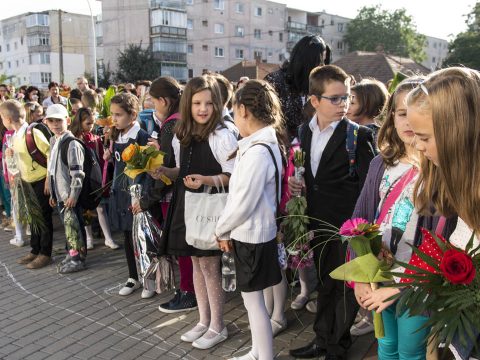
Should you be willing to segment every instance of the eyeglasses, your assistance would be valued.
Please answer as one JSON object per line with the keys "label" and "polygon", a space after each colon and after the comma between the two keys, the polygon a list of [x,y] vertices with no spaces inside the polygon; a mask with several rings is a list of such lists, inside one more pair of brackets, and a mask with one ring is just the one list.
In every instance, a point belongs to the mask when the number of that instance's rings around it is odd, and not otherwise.
{"label": "eyeglasses", "polygon": [[322,98],[325,99],[330,100],[331,104],[334,105],[339,105],[343,102],[348,103],[351,101],[352,97],[352,95],[348,94],[349,95],[339,96],[331,96],[331,97],[319,95],[314,95],[318,98]]}

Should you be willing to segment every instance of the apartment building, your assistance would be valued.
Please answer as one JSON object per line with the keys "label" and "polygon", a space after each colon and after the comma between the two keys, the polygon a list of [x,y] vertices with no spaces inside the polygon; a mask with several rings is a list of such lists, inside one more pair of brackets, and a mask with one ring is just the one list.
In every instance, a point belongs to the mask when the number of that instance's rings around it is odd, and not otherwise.
{"label": "apartment building", "polygon": [[43,12],[23,14],[0,21],[0,73],[5,74],[14,85],[31,84],[44,89],[48,84],[51,80],[72,84],[78,76],[83,75],[85,71],[93,72],[93,38],[91,26],[91,18],[88,16],[53,10]]}
{"label": "apartment building", "polygon": [[432,71],[441,68],[442,64],[448,53],[448,41],[443,39],[438,38],[429,36],[426,36],[426,45],[424,49],[426,54],[426,58],[421,64],[428,68]]}

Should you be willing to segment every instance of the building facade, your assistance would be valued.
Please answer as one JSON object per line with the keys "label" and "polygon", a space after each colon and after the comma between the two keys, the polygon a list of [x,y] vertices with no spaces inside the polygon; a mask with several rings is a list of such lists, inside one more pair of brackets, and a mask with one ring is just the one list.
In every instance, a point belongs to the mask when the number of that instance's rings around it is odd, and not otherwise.
{"label": "building facade", "polygon": [[438,38],[429,36],[426,36],[426,45],[424,49],[427,58],[421,64],[433,71],[441,68],[444,60],[447,56],[448,52],[448,41],[443,39]]}
{"label": "building facade", "polygon": [[43,12],[23,14],[0,21],[0,72],[8,76],[8,81],[17,86],[24,84],[29,84],[44,88],[52,81],[63,82],[72,84],[78,76],[83,75],[86,71],[93,72],[93,40],[91,18],[84,15],[68,13],[62,11],[52,10]]}

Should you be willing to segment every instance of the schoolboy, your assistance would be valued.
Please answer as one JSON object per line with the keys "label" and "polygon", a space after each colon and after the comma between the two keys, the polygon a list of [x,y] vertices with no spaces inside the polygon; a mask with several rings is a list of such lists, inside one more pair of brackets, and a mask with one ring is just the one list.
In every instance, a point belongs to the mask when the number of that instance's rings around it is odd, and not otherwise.
{"label": "schoolboy", "polygon": [[[5,157],[14,157],[21,179],[26,185],[32,187],[41,210],[43,219],[40,219],[47,227],[41,231],[34,227],[31,230],[31,236],[30,243],[32,252],[16,261],[20,264],[26,265],[28,269],[36,269],[44,267],[51,263],[51,259],[53,235],[52,210],[49,205],[48,188],[46,181],[46,176],[47,172],[46,168],[33,159],[27,148],[26,135],[28,124],[25,120],[26,114],[24,107],[18,100],[7,100],[0,105],[0,113],[4,125],[7,129],[15,131],[12,137],[12,147],[5,150]],[[49,143],[41,131],[35,128],[32,129],[34,143],[38,152],[46,159],[49,155]]]}
{"label": "schoolboy", "polygon": [[48,107],[46,113],[46,121],[49,128],[54,135],[50,140],[51,153],[48,169],[50,192],[51,196],[49,202],[52,207],[57,206],[64,226],[67,242],[67,255],[60,265],[59,273],[70,273],[85,269],[86,249],[86,237],[81,206],[78,203],[85,175],[83,167],[85,154],[84,147],[76,140],[71,132],[67,130],[68,113],[65,107],[59,104],[55,104]]}
{"label": "schoolboy", "polygon": [[[305,170],[304,181],[307,203],[307,215],[313,219],[318,219],[339,228],[344,221],[350,217],[366,177],[370,161],[374,156],[373,137],[370,129],[360,126],[357,132],[355,154],[352,165],[347,149],[347,135],[351,130],[352,125],[346,117],[350,99],[350,77],[338,66],[328,65],[312,69],[309,78],[309,93],[311,103],[315,110],[315,114],[311,120],[301,126],[299,132],[302,149],[305,153]],[[332,239],[332,235],[324,224],[311,219],[310,228],[315,231],[315,239],[311,242],[319,279],[316,317],[314,324],[315,339],[307,346],[289,351],[291,355],[297,358],[311,358],[326,355],[325,359],[343,359],[351,344],[350,329],[358,309],[352,289],[345,287],[344,283],[330,278],[329,273],[345,261],[346,245],[336,238]],[[291,193],[300,193],[303,184],[292,177],[288,180]]]}

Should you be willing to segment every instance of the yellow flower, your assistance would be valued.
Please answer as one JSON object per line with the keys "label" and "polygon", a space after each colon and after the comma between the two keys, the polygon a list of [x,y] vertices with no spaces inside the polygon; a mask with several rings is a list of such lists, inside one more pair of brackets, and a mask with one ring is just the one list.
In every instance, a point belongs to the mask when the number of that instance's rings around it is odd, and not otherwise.
{"label": "yellow flower", "polygon": [[122,155],[122,160],[125,162],[132,160],[132,159],[135,155],[137,151],[137,146],[136,148],[135,144],[130,144],[128,147],[123,150]]}

